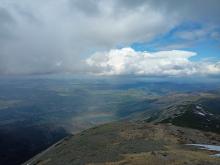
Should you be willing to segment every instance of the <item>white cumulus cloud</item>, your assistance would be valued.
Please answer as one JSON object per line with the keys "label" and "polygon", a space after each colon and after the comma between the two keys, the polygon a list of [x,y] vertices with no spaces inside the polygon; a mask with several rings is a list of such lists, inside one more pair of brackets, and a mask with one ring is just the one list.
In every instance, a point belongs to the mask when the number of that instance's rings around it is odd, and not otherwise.
{"label": "white cumulus cloud", "polygon": [[195,52],[179,50],[163,51],[155,52],[151,52],[143,51],[145,52],[136,51],[131,48],[124,48],[122,49],[113,49],[107,52],[96,52],[90,57],[86,59],[86,63],[90,68],[90,72],[100,75],[136,75],[159,76],[175,76],[192,75],[197,74],[201,75],[220,74],[220,62],[215,62],[201,61],[193,62],[189,58],[198,54]]}

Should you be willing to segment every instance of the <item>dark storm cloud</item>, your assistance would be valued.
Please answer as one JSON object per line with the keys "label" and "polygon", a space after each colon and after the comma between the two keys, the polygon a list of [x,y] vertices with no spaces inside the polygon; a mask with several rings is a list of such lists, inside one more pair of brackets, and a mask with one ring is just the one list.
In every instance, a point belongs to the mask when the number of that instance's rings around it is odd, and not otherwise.
{"label": "dark storm cloud", "polygon": [[7,11],[7,10],[1,7],[0,8],[0,21],[1,25],[5,23],[9,23],[14,21],[13,20],[11,16]]}
{"label": "dark storm cloud", "polygon": [[216,24],[216,20],[219,24],[220,18],[220,1],[218,0],[167,0],[135,0],[137,1],[129,0],[118,0],[117,2],[118,6],[130,8],[138,7],[143,6],[145,5],[150,6],[156,10],[166,11],[168,15],[167,15],[169,18],[169,13],[175,13],[180,16],[181,16],[188,20],[190,19],[194,19],[202,21],[206,20],[207,21],[215,22]]}
{"label": "dark storm cloud", "polygon": [[157,36],[165,33],[179,24],[184,21],[199,21],[206,24],[211,24],[219,27],[220,15],[219,9],[220,1],[214,0],[196,0],[192,1],[162,0],[154,1],[156,0],[111,0],[107,1],[95,0],[89,0],[85,1],[79,0],[36,0],[38,1],[23,0],[19,1],[15,0],[1,0],[0,5],[0,74],[14,74],[21,73],[26,74],[56,72],[76,72],[85,70],[85,66],[81,61],[95,51],[102,50],[107,50],[120,45],[126,46],[134,42],[149,41]]}
{"label": "dark storm cloud", "polygon": [[74,9],[82,12],[88,16],[92,16],[96,15],[100,13],[99,5],[97,0],[87,0],[85,4],[85,1],[74,0],[70,0],[70,7],[72,7]]}
{"label": "dark storm cloud", "polygon": [[7,11],[6,9],[0,7],[0,43],[3,44],[2,41],[4,40],[8,40],[6,39],[10,38],[11,34],[10,36],[10,27],[14,22],[13,18],[12,17]]}

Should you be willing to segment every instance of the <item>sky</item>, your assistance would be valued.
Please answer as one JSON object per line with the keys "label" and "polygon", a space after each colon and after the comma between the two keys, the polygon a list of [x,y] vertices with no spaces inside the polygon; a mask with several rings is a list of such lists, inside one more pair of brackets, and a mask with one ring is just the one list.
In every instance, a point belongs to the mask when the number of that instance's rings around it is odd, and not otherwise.
{"label": "sky", "polygon": [[174,76],[192,76],[196,75],[211,76],[220,76],[220,0],[187,0],[183,1],[171,0],[87,0],[19,0],[0,0],[0,75],[40,74],[61,73],[108,75]]}

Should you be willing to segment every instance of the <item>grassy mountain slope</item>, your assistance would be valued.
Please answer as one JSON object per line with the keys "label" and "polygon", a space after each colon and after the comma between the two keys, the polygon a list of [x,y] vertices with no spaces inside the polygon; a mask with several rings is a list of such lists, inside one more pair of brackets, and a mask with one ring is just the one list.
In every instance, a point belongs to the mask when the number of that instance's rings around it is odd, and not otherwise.
{"label": "grassy mountain slope", "polygon": [[156,165],[165,164],[169,165],[180,164],[197,164],[216,165],[220,163],[220,158],[213,158],[208,155],[214,153],[211,151],[200,150],[184,145],[188,143],[194,143],[215,144],[220,145],[220,135],[218,134],[204,132],[197,130],[175,126],[168,124],[151,124],[144,122],[117,122],[115,123],[107,124],[89,129],[73,136],[67,138],[53,146],[43,153],[38,155],[24,164],[33,165],[82,165],[86,164],[95,165],[99,165],[103,164],[110,165],[128,164],[143,165],[149,164]]}

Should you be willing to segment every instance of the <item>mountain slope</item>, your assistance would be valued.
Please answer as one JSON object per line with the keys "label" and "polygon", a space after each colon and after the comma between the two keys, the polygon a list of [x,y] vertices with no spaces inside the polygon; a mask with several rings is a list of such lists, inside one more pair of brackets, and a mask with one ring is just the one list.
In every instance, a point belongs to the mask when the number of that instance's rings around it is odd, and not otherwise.
{"label": "mountain slope", "polygon": [[162,163],[171,165],[174,164],[197,164],[216,165],[220,163],[220,158],[213,158],[208,155],[214,152],[208,151],[198,150],[193,147],[186,146],[185,144],[192,143],[215,144],[220,146],[220,134],[208,133],[192,129],[178,127],[168,124],[160,124],[156,125],[143,122],[117,122],[115,123],[107,124],[93,128],[67,138],[53,146],[43,153],[38,155],[24,164],[31,165],[82,165],[86,164],[95,165],[107,164],[111,165],[128,164],[138,164],[143,165],[147,164],[158,165]]}
{"label": "mountain slope", "polygon": [[197,129],[219,133],[220,133],[220,98],[214,98],[204,99],[204,98],[193,102],[187,103],[182,103],[177,105],[171,106],[153,115],[149,118],[147,120],[148,122],[159,123],[171,123],[178,126],[193,128]]}

